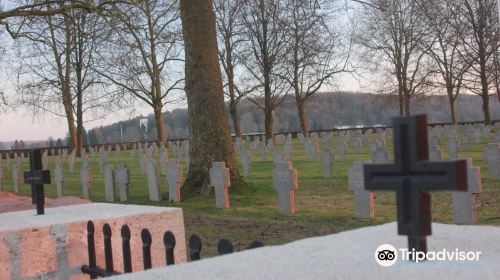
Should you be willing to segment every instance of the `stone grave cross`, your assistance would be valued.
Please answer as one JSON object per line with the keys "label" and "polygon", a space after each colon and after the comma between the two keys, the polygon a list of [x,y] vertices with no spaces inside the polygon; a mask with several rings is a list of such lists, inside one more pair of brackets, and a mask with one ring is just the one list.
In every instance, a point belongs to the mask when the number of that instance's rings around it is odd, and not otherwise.
{"label": "stone grave cross", "polygon": [[131,180],[130,171],[127,165],[125,164],[118,164],[116,168],[115,174],[116,178],[115,179],[118,185],[120,196],[120,201],[124,202],[129,200],[129,188]]}
{"label": "stone grave cross", "polygon": [[32,149],[29,153],[30,167],[30,171],[24,172],[24,182],[27,184],[31,184],[32,198],[32,203],[36,204],[37,215],[44,215],[44,205],[45,201],[44,194],[44,184],[50,184],[50,170],[42,170],[42,153],[40,149]]}
{"label": "stone grave cross", "polygon": [[225,167],[225,162],[212,162],[212,166],[209,170],[210,178],[210,184],[214,187],[215,191],[216,201],[216,208],[229,208],[229,200],[228,189],[231,185],[230,177],[230,173],[229,169]]}
{"label": "stone grave cross", "polygon": [[366,190],[364,187],[363,168],[364,164],[370,164],[370,161],[354,161],[352,168],[348,172],[348,190],[354,192],[355,202],[355,214],[356,218],[366,219],[373,218],[375,214],[374,201],[374,193]]}
{"label": "stone grave cross", "polygon": [[274,188],[278,191],[278,209],[280,213],[289,214],[295,214],[295,191],[298,187],[298,174],[297,170],[292,168],[292,161],[282,161],[277,163],[276,164],[276,168],[273,172],[272,179]]}
{"label": "stone grave cross", "polygon": [[426,115],[393,118],[394,152],[394,164],[370,164],[364,166],[364,173],[365,189],[372,191],[390,190],[396,192],[398,230],[398,234],[408,236],[409,251],[414,250],[427,253],[426,236],[431,235],[431,204],[429,191],[445,190],[450,191],[467,191],[467,160],[433,161],[428,161],[428,151],[427,122]]}
{"label": "stone grave cross", "polygon": [[180,189],[183,183],[183,175],[182,168],[178,160],[170,160],[166,165],[166,171],[165,171],[167,178],[169,189],[169,201],[180,202]]}

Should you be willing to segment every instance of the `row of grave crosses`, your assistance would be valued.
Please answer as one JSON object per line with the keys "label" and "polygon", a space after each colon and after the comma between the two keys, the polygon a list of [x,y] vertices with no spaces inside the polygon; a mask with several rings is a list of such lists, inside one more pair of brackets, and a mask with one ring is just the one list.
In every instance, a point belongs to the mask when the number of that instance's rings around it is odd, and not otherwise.
{"label": "row of grave crosses", "polygon": [[[426,237],[431,234],[431,214],[430,191],[467,191],[467,168],[468,164],[466,160],[434,161],[429,161],[427,129],[427,120],[425,115],[393,118],[394,152],[394,163],[376,164],[357,163],[356,168],[365,170],[363,178],[366,191],[395,191],[396,195],[398,231],[399,235],[408,235],[409,250],[427,252]],[[297,171],[293,169],[290,161],[278,161],[273,172],[273,184],[279,195],[278,203],[280,212],[287,213],[295,213],[294,190],[298,187],[297,180]],[[32,184],[33,201],[37,203],[37,214],[43,214],[43,184],[50,184],[50,173],[46,170],[42,170],[41,154],[40,150],[31,150],[30,155],[30,171],[25,173],[25,182]],[[231,186],[229,169],[225,167],[224,162],[213,162],[212,166],[209,171],[211,184],[215,188],[216,196],[216,206],[220,208],[229,208],[228,188]],[[180,185],[178,179],[171,183],[170,199],[176,201],[180,200],[178,196]],[[369,196],[359,199],[369,200],[373,198],[371,193],[367,192]],[[375,209],[371,208],[363,211],[372,215]],[[356,201],[356,204],[370,205],[363,201]],[[148,176],[149,179],[157,176]]]}
{"label": "row of grave crosses", "polygon": [[[391,164],[378,164],[374,165],[360,164],[358,168],[364,168],[364,182],[367,190],[395,190],[397,194],[398,218],[398,233],[408,235],[410,248],[420,251],[426,251],[426,236],[431,234],[430,219],[430,197],[427,191],[444,190],[450,190],[467,191],[467,166],[471,166],[471,161],[457,160],[445,162],[428,162],[427,123],[424,115],[414,117],[394,119],[394,146],[395,162]],[[291,166],[291,162],[286,161],[278,162],[273,173],[273,185],[278,191],[278,208],[281,213],[295,213],[294,190],[298,187],[297,180],[297,172]],[[216,205],[221,208],[229,207],[228,188],[230,184],[229,170],[225,167],[223,162],[215,162],[210,170],[211,184],[216,188]],[[374,211],[373,206],[358,200],[356,204],[364,204],[370,207],[368,211],[372,217]],[[368,195],[368,200],[373,198],[373,193],[365,191]],[[459,194],[453,196],[463,199],[467,197]],[[471,178],[478,178],[478,176],[471,176]]]}

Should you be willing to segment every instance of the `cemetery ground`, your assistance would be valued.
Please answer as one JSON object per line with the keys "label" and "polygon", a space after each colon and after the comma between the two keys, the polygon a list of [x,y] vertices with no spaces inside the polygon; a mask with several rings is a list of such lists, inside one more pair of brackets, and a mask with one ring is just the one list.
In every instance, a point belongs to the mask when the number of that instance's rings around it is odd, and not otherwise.
{"label": "cemetery ground", "polygon": [[[220,238],[228,238],[234,243],[236,252],[242,250],[254,240],[262,240],[266,245],[281,244],[308,237],[330,234],[355,228],[380,224],[396,220],[395,194],[391,192],[376,192],[375,197],[375,219],[355,219],[354,193],[348,191],[347,173],[355,160],[370,160],[371,156],[368,143],[364,143],[359,153],[355,153],[353,148],[348,150],[347,159],[343,161],[336,154],[332,178],[325,178],[320,161],[311,159],[298,139],[293,139],[293,167],[299,171],[299,188],[294,192],[297,212],[293,215],[278,214],[276,190],[272,186],[273,157],[271,152],[263,162],[256,151],[252,152],[251,175],[244,178],[246,184],[231,187],[229,191],[230,201],[230,209],[216,209],[213,191],[209,197],[201,197],[181,198],[183,202],[177,203],[166,202],[168,188],[165,176],[161,175],[161,190],[165,199],[160,202],[150,202],[148,192],[146,175],[141,173],[137,151],[134,159],[129,151],[121,151],[121,160],[117,160],[113,152],[108,156],[108,162],[114,166],[119,163],[126,163],[130,169],[131,177],[129,204],[181,207],[184,212],[187,238],[195,233],[203,238],[203,257],[215,256],[217,243]],[[477,224],[500,226],[500,180],[489,178],[487,164],[483,157],[483,151],[486,141],[479,144],[471,143],[469,152],[459,151],[459,158],[473,158],[473,165],[481,167],[483,191],[478,197]],[[439,192],[432,194],[432,207],[433,221],[444,223],[452,223],[451,193]],[[74,170],[70,173],[67,163],[63,164],[65,176],[64,190],[65,196],[81,196],[81,188],[79,172],[82,159],[77,158]],[[104,185],[104,178],[98,163],[98,155],[94,159],[89,152],[93,174],[91,197],[92,202],[105,202]],[[3,191],[13,192],[12,177],[4,165],[5,179]],[[57,196],[54,179],[45,189],[46,196],[53,198]],[[30,195],[30,186],[22,184],[20,195]],[[392,160],[392,138],[388,137],[386,147]],[[441,143],[444,159],[448,159],[445,137]],[[53,176],[55,157],[49,157],[50,168]],[[335,139],[330,147],[335,154],[338,139]],[[23,160],[22,170],[28,170],[28,160]],[[169,148],[169,158],[175,158],[173,151]],[[274,145],[274,149],[282,149],[284,145]],[[182,159],[184,174],[187,174],[185,163]],[[321,142],[321,149],[325,148],[325,144]]]}

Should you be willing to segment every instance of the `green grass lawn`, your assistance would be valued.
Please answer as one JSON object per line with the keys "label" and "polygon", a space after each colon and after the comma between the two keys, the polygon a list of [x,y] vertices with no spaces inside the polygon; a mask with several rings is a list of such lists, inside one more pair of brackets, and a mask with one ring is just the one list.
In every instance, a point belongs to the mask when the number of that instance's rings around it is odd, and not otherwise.
{"label": "green grass lawn", "polygon": [[[363,148],[359,154],[355,154],[353,149],[349,150],[346,161],[336,160],[332,178],[324,178],[322,168],[319,161],[313,161],[305,152],[302,144],[298,139],[294,139],[293,165],[299,172],[299,187],[296,191],[296,207],[297,211],[295,215],[282,215],[277,212],[277,195],[272,186],[273,155],[269,155],[267,161],[260,161],[258,154],[254,153],[250,176],[245,179],[247,185],[235,186],[230,189],[230,208],[222,210],[215,208],[215,196],[191,198],[180,203],[158,202],[150,202],[148,197],[146,177],[140,173],[138,156],[132,160],[129,151],[122,151],[120,162],[127,163],[131,171],[130,204],[142,204],[181,207],[185,214],[187,236],[196,233],[202,237],[204,246],[203,257],[214,255],[219,238],[229,238],[235,246],[235,250],[241,250],[254,240],[260,240],[267,244],[280,244],[307,237],[334,233],[360,227],[385,223],[396,219],[395,193],[391,192],[377,192],[375,203],[376,217],[370,220],[354,219],[354,195],[348,191],[347,180],[348,171],[354,160],[366,160],[371,158],[367,143],[363,143]],[[483,159],[484,143],[479,145],[470,143],[470,152],[459,152],[460,158],[472,158],[474,166],[480,166],[482,173],[483,193],[479,194],[478,224],[500,225],[500,206],[497,202],[500,198],[500,181],[489,178],[487,164]],[[451,195],[444,193],[432,193],[432,207],[433,221],[447,223],[452,221]],[[65,196],[80,196],[79,172],[81,160],[77,159],[73,173],[65,163]],[[91,195],[93,202],[104,202],[104,189],[103,174],[99,171],[98,156],[92,162],[94,180]],[[13,191],[11,173],[6,169],[4,160],[5,186],[3,191]],[[48,197],[56,197],[55,183],[45,189]],[[161,191],[166,193],[168,189],[165,177],[161,176]],[[114,165],[118,163],[113,152],[107,160]],[[21,195],[29,195],[29,185],[23,185]],[[390,139],[386,144],[389,150],[393,149]],[[28,169],[28,160],[24,161],[23,170]],[[445,151],[446,139],[443,139],[441,147]],[[50,158],[50,167],[54,167],[54,158]],[[331,146],[335,152],[336,141]],[[170,150],[169,156],[173,157],[174,153]],[[447,154],[443,150],[445,159]]]}

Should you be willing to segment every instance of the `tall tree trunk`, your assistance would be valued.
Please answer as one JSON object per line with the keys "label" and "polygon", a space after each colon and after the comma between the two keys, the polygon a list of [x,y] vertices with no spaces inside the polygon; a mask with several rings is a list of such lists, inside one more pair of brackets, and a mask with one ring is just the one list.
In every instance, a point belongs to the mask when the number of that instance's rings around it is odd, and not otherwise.
{"label": "tall tree trunk", "polygon": [[61,71],[61,76],[60,80],[62,81],[63,101],[64,106],[67,120],[68,123],[69,135],[71,143],[71,149],[76,149],[76,153],[79,153],[78,148],[77,137],[77,130],[75,126],[74,112],[73,105],[73,98],[71,92],[71,74],[72,64],[71,60],[73,45],[73,35],[71,25],[71,21],[69,16],[65,14],[64,16],[65,36],[65,41],[66,45],[64,50],[65,54],[64,67],[64,75]]}
{"label": "tall tree trunk", "polygon": [[84,95],[83,84],[83,49],[81,37],[82,35],[76,27],[74,34],[76,43],[74,47],[75,55],[75,61],[74,63],[77,82],[76,89],[76,119],[77,127],[76,138],[77,136],[76,145],[76,152],[77,156],[81,156],[81,152],[83,148],[83,93]]}
{"label": "tall tree trunk", "polygon": [[145,12],[147,16],[148,28],[150,36],[149,41],[150,45],[151,57],[152,73],[151,80],[153,87],[153,108],[155,117],[155,121],[157,130],[157,139],[164,144],[165,147],[168,147],[167,137],[163,119],[162,114],[162,110],[163,106],[162,99],[161,74],[160,67],[158,64],[155,38],[151,34],[155,34],[154,25],[152,18],[152,14],[149,1],[144,3]]}
{"label": "tall tree trunk", "polygon": [[305,106],[304,101],[296,98],[296,102],[299,118],[302,131],[305,134],[303,135],[308,135],[308,132],[309,130],[307,118],[305,112]]}
{"label": "tall tree trunk", "polygon": [[400,116],[403,116],[404,114],[404,98],[402,89],[399,89],[398,95],[399,101],[399,110]]}
{"label": "tall tree trunk", "polygon": [[83,148],[83,110],[82,105],[83,107],[81,92],[77,97],[77,116],[76,123],[77,121],[76,133],[76,144],[77,142],[76,149],[76,154],[81,157],[81,152]]}
{"label": "tall tree trunk", "polygon": [[231,171],[232,185],[238,184],[240,180],[233,145],[225,112],[222,79],[218,56],[218,52],[215,28],[215,18],[212,0],[181,0],[180,4],[185,50],[185,87],[187,98],[190,121],[190,161],[188,174],[182,190],[184,196],[197,193],[206,194],[210,192],[209,169],[213,161],[224,161]]}
{"label": "tall tree trunk", "polygon": [[238,113],[237,103],[235,99],[236,98],[231,98],[230,101],[229,107],[230,113],[233,123],[235,135],[238,137],[242,137],[244,135],[243,134],[240,123]]}
{"label": "tall tree trunk", "polygon": [[167,137],[162,114],[162,107],[160,102],[160,104],[156,103],[154,107],[154,114],[158,140],[161,141],[167,148]]}
{"label": "tall tree trunk", "polygon": [[456,116],[456,112],[455,101],[452,95],[451,97],[449,97],[450,108],[451,122],[452,125],[456,125],[457,123]]}
{"label": "tall tree trunk", "polygon": [[226,56],[225,60],[227,65],[226,66],[226,72],[228,83],[228,88],[230,99],[229,109],[233,122],[234,130],[236,137],[242,137],[243,133],[240,124],[238,114],[238,107],[237,109],[239,99],[237,99],[236,94],[235,83],[234,79],[234,75],[233,54],[232,56],[233,49],[232,44],[231,37],[226,37],[225,40]]}
{"label": "tall tree trunk", "polygon": [[486,92],[486,94],[483,93],[482,98],[482,106],[484,117],[484,123],[487,125],[491,125],[491,118],[489,106],[489,96]]}
{"label": "tall tree trunk", "polygon": [[76,143],[77,135],[77,130],[75,125],[75,121],[73,112],[73,108],[71,104],[71,98],[70,94],[64,93],[63,94],[63,102],[65,110],[66,118],[68,126],[68,132],[70,141],[69,145],[71,150],[76,148],[77,146],[77,141]]}
{"label": "tall tree trunk", "polygon": [[273,110],[271,98],[271,92],[266,89],[265,96],[265,104],[264,108],[265,120],[265,128],[266,142],[270,139],[274,140],[273,119]]}
{"label": "tall tree trunk", "polygon": [[489,98],[488,81],[487,74],[486,59],[483,54],[481,57],[480,55],[480,68],[481,90],[482,106],[484,117],[484,123],[487,125],[491,125],[491,118],[489,106]]}
{"label": "tall tree trunk", "polygon": [[404,96],[405,115],[408,116],[410,115],[410,97],[411,97],[407,90],[406,89]]}

